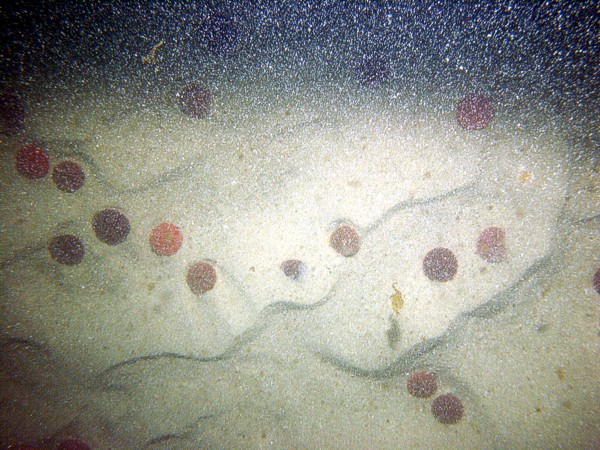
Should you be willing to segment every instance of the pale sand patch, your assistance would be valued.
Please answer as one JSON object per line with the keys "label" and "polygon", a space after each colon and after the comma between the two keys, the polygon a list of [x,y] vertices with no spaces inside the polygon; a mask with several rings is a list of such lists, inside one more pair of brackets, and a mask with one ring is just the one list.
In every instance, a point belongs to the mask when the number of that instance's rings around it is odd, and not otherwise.
{"label": "pale sand patch", "polygon": [[[451,113],[425,113],[427,108],[378,112],[379,103],[337,100],[319,109],[314,95],[297,95],[271,102],[260,92],[245,96],[239,104],[221,88],[214,116],[199,123],[180,116],[175,104],[158,113],[123,112],[125,121],[102,118],[106,111],[119,111],[119,101],[96,102],[47,121],[36,134],[44,141],[76,140],[90,177],[80,195],[66,197],[45,180],[35,186],[16,177],[2,202],[21,205],[3,220],[3,246],[24,258],[2,272],[4,324],[13,334],[41,342],[87,392],[78,424],[82,433],[103,443],[124,442],[134,448],[153,442],[176,448],[196,445],[324,447],[337,443],[350,447],[486,447],[500,435],[508,448],[524,442],[538,424],[557,440],[562,418],[588,424],[598,390],[586,377],[590,362],[597,360],[591,317],[596,317],[597,294],[589,288],[599,244],[592,229],[594,210],[587,202],[570,200],[568,210],[573,222],[585,218],[591,230],[577,229],[566,238],[559,225],[569,176],[561,140],[548,133],[508,132],[501,119],[478,135],[457,129]],[[452,428],[436,422],[430,412],[431,402],[411,398],[405,390],[405,376],[414,366],[429,367],[439,375],[441,392],[455,391],[465,403],[465,418]],[[126,243],[112,248],[96,240],[90,225],[94,211],[116,206],[128,216],[133,229]],[[73,231],[85,238],[87,253],[82,265],[70,269],[50,262],[45,248],[48,238],[59,231]],[[422,257],[435,245],[451,248],[460,263],[455,280],[434,284],[421,273]],[[184,246],[173,258],[160,257],[151,252],[147,238],[154,225],[167,219],[184,230]],[[474,251],[480,230],[499,225],[507,231],[507,259],[500,264],[485,263]],[[198,298],[185,283],[186,268],[199,258],[215,261],[219,279],[214,289]],[[356,225],[364,239],[358,255],[345,259],[329,247],[329,234],[340,220]],[[298,258],[308,265],[306,277],[298,283],[286,278],[279,267],[283,259]],[[404,306],[396,317],[390,300],[395,282],[404,297]],[[531,412],[549,385],[558,388],[539,413]],[[562,308],[575,291],[586,296],[584,307]],[[524,373],[533,381],[525,390],[514,390]],[[552,290],[538,298],[536,286],[543,279]],[[3,171],[11,176],[11,158],[2,157]],[[546,349],[561,349],[562,360]],[[22,252],[24,244],[32,244],[33,252]],[[233,121],[237,107],[243,120]]]}

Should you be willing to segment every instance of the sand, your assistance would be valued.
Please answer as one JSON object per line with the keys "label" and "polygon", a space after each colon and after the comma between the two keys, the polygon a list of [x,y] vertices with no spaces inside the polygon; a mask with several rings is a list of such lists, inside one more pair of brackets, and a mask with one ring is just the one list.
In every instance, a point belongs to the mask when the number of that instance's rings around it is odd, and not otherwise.
{"label": "sand", "polygon": [[[110,91],[48,90],[37,95],[53,99],[52,105],[33,104],[25,133],[2,143],[1,163],[2,317],[2,358],[11,363],[1,372],[10,389],[3,390],[3,400],[28,399],[4,412],[8,443],[76,434],[97,448],[254,448],[445,448],[593,447],[598,435],[598,297],[590,281],[600,265],[598,224],[600,172],[593,158],[576,160],[574,142],[551,126],[516,124],[502,107],[485,130],[463,130],[455,120],[456,97],[434,105],[408,103],[400,96],[351,85],[340,96],[338,84],[299,83],[291,95],[277,94],[265,79],[242,85],[220,81],[209,117],[193,120],[180,111],[170,86],[164,96],[145,93],[146,104]],[[66,157],[83,164],[86,184],[76,193],[61,193],[48,177],[35,183],[18,175],[14,167],[14,154],[22,141],[37,141],[48,147],[52,166]],[[412,398],[406,389],[407,374],[418,369],[434,372],[441,394],[451,392],[460,397],[466,412],[457,425],[442,425],[431,415],[431,399]],[[110,247],[95,237],[91,217],[104,208],[117,208],[128,217],[132,230],[124,243]],[[85,240],[86,254],[80,265],[64,266],[52,261],[45,246],[54,235],[73,232]],[[422,259],[434,247],[450,248],[458,260],[457,276],[446,282],[432,281],[423,274]],[[164,221],[177,224],[184,236],[181,250],[169,257],[154,253],[148,241],[153,227]],[[476,254],[480,231],[493,225],[505,229],[507,252],[503,262],[489,263]],[[207,259],[217,268],[217,283],[212,290],[196,296],[185,282],[189,265]],[[352,224],[362,237],[358,254],[346,258],[329,246],[330,235],[339,224]],[[290,259],[302,260],[307,270],[298,281],[285,276],[280,263]],[[402,308],[391,301],[396,291],[402,295]]]}

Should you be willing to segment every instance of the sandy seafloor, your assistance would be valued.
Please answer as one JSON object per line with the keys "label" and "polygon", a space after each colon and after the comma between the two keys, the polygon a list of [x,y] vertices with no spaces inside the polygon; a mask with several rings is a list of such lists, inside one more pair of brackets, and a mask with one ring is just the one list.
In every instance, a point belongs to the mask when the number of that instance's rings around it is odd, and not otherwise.
{"label": "sandy seafloor", "polygon": [[[389,84],[372,90],[355,83],[318,82],[308,76],[276,78],[267,71],[240,79],[199,79],[214,92],[214,107],[207,119],[191,119],[180,111],[176,98],[181,82],[146,90],[124,80],[121,89],[103,89],[101,83],[32,88],[28,91],[26,130],[2,141],[1,162],[2,445],[77,436],[97,448],[595,448],[600,447],[598,295],[591,282],[600,265],[600,161],[560,116],[536,100],[491,93],[497,115],[485,130],[467,131],[457,125],[454,108],[462,93],[405,91]],[[50,178],[32,182],[16,174],[13,155],[24,141],[46,145],[52,164],[67,157],[82,163],[87,176],[85,187],[73,194],[61,193]],[[431,399],[413,398],[406,390],[406,376],[418,368],[437,375],[440,393],[452,392],[462,399],[466,413],[457,425],[441,425],[431,413]],[[90,223],[95,211],[116,206],[129,217],[132,232],[124,244],[109,246],[96,239]],[[423,255],[437,246],[452,248],[460,264],[457,276],[448,283],[433,282],[422,274]],[[63,266],[49,258],[47,240],[60,233],[75,233],[85,240],[86,256],[78,266]],[[177,255],[162,258],[151,251],[148,240],[152,227],[169,220],[183,229],[184,243]],[[479,232],[490,225],[506,229],[508,255],[501,263],[489,264],[474,252]],[[217,265],[218,283],[212,291],[197,297],[186,284],[186,268],[202,258]],[[348,259],[329,247],[329,233],[341,221],[357,227],[363,240],[360,252]],[[299,282],[284,277],[279,264],[292,257],[305,261],[308,271]],[[397,315],[390,302],[394,284],[402,293],[405,304]]]}

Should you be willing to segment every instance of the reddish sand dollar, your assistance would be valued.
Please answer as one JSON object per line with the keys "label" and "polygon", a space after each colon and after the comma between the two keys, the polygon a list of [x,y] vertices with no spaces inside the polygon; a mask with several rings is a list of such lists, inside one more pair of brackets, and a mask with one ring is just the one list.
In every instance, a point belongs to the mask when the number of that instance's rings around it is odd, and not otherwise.
{"label": "reddish sand dollar", "polygon": [[491,100],[487,97],[483,95],[468,95],[458,104],[456,114],[457,120],[460,126],[468,130],[480,130],[486,127],[494,117],[495,113]]}
{"label": "reddish sand dollar", "polygon": [[183,240],[183,236],[181,231],[175,224],[164,222],[155,227],[152,231],[149,239],[152,249],[156,254],[164,256],[171,256],[178,252],[181,247]]}
{"label": "reddish sand dollar", "polygon": [[217,274],[213,265],[207,261],[199,261],[189,267],[186,280],[190,288],[194,294],[199,295],[203,294],[214,288],[217,280]]}
{"label": "reddish sand dollar", "polygon": [[40,146],[33,144],[28,144],[21,148],[16,155],[16,170],[22,175],[32,180],[44,178],[48,174],[50,167],[49,157],[45,149]]}
{"label": "reddish sand dollar", "polygon": [[481,232],[477,242],[477,254],[483,259],[491,263],[496,263],[500,262],[505,258],[506,250],[506,246],[505,242],[506,238],[506,233],[501,227],[490,227],[485,229]]}

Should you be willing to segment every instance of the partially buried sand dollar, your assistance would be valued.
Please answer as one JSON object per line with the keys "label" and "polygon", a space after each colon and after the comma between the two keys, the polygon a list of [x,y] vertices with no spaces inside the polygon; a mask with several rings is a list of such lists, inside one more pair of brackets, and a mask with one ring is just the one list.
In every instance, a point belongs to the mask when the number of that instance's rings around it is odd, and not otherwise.
{"label": "partially buried sand dollar", "polygon": [[496,263],[500,262],[504,259],[506,252],[506,244],[505,246],[506,235],[505,231],[499,227],[489,227],[482,231],[477,242],[477,254],[486,261],[492,263]]}
{"label": "partially buried sand dollar", "polygon": [[357,230],[348,225],[339,225],[332,233],[330,237],[330,245],[334,250],[343,256],[348,257],[355,255],[359,251],[361,244],[360,236]]}

